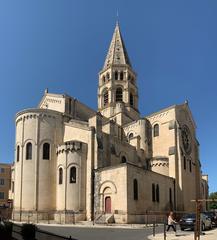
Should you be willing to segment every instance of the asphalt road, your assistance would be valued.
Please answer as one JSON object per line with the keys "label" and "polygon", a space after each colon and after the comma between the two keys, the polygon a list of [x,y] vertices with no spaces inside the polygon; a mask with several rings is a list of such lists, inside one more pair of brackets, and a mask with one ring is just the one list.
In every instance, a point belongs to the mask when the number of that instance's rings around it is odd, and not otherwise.
{"label": "asphalt road", "polygon": [[[144,240],[148,239],[147,236],[151,235],[153,232],[153,228],[149,227],[142,229],[132,228],[134,229],[119,228],[109,227],[99,227],[101,228],[93,227],[89,227],[63,226],[39,225],[38,227],[43,230],[51,232],[60,235],[68,237],[71,236],[76,239],[79,240]],[[162,233],[162,240],[163,238],[163,228],[164,227],[160,226],[156,228],[156,233]]]}

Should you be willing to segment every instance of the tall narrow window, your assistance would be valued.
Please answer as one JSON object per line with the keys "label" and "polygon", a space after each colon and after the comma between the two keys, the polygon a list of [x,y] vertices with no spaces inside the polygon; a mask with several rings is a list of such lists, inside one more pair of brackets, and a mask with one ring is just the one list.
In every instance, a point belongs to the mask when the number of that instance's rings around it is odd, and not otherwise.
{"label": "tall narrow window", "polygon": [[120,80],[123,80],[124,77],[123,72],[120,72]]}
{"label": "tall narrow window", "polygon": [[5,194],[4,192],[0,192],[0,199],[4,199],[5,197],[4,193]]}
{"label": "tall narrow window", "polygon": [[104,106],[107,106],[108,104],[108,100],[109,94],[108,96],[108,91],[107,88],[104,92],[103,97],[103,102]]}
{"label": "tall narrow window", "polygon": [[118,80],[118,73],[119,72],[115,71],[115,80]]}
{"label": "tall narrow window", "polygon": [[44,143],[43,146],[43,159],[45,160],[49,160],[50,158],[50,144],[48,143]]}
{"label": "tall narrow window", "polygon": [[159,185],[157,183],[156,190],[156,201],[159,202],[160,200],[160,194],[159,189]]}
{"label": "tall narrow window", "polygon": [[76,183],[76,167],[71,167],[70,170],[70,183]]}
{"label": "tall narrow window", "polygon": [[12,181],[12,183],[11,190],[13,194],[14,192],[14,181]]}
{"label": "tall narrow window", "polygon": [[172,204],[172,190],[173,189],[169,188],[169,203]]}
{"label": "tall narrow window", "polygon": [[110,74],[108,72],[106,75],[107,80],[111,79],[110,78]]}
{"label": "tall narrow window", "polygon": [[155,184],[153,182],[152,187],[152,201],[155,202],[156,201],[155,194]]}
{"label": "tall narrow window", "polygon": [[20,146],[17,146],[17,162],[19,162],[20,156]]}
{"label": "tall narrow window", "polygon": [[104,75],[102,78],[103,83],[105,83],[106,80]]}
{"label": "tall narrow window", "polygon": [[117,88],[116,91],[116,102],[122,102],[123,100],[123,96],[122,89],[121,88]]}
{"label": "tall narrow window", "polygon": [[154,137],[159,136],[159,126],[160,125],[156,124],[154,126],[154,134],[153,132]]}
{"label": "tall narrow window", "polygon": [[138,184],[137,179],[134,179],[133,184],[134,200],[138,200]]}
{"label": "tall narrow window", "polygon": [[32,145],[29,141],[29,143],[27,143],[26,148],[26,160],[31,160],[32,158]]}
{"label": "tall narrow window", "polygon": [[69,102],[69,114],[73,113],[72,112],[72,99],[70,97]]}
{"label": "tall narrow window", "polygon": [[193,161],[189,160],[189,169],[191,173],[192,171],[192,162]]}
{"label": "tall narrow window", "polygon": [[130,105],[133,106],[134,104],[134,98],[132,93],[130,93]]}
{"label": "tall narrow window", "polygon": [[129,140],[133,138],[134,137],[133,133],[130,133],[128,137]]}
{"label": "tall narrow window", "polygon": [[184,170],[186,170],[186,159],[185,155],[183,159],[184,163]]}
{"label": "tall narrow window", "polygon": [[59,168],[59,184],[62,184],[63,182],[63,169],[61,168]]}

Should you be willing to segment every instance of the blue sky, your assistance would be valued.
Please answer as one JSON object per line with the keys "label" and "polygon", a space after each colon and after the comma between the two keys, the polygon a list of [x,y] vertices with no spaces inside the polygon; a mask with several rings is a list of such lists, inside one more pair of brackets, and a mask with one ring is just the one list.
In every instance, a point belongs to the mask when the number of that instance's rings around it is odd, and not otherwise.
{"label": "blue sky", "polygon": [[217,133],[217,113],[216,109],[217,95],[217,0],[211,0],[133,0],[90,0],[0,0],[0,79],[1,83],[0,106],[1,111],[0,120],[0,162],[12,162],[14,157],[14,144],[15,134],[14,119],[16,112],[26,108],[37,106],[43,94],[44,89],[48,87],[50,92],[70,94],[95,109],[97,105],[97,95],[98,73],[101,69],[110,43],[116,20],[116,13],[118,9],[121,29],[130,58],[138,77],[140,111],[143,116],[171,105],[183,103],[187,98],[197,125],[197,136],[200,143],[200,156],[204,172],[209,174],[210,191],[217,191],[216,171],[217,167],[217,160],[215,151],[217,147],[216,139]]}

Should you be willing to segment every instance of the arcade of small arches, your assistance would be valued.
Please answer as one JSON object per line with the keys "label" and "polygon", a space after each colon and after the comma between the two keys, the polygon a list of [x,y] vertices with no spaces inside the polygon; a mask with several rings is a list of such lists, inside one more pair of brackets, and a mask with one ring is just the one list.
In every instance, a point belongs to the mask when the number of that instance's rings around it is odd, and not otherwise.
{"label": "arcade of small arches", "polygon": [[[113,78],[114,80],[118,80],[122,81],[123,80],[128,80],[132,82],[130,83],[134,83],[134,81],[135,79],[133,75],[124,71],[117,71],[117,70],[113,72]],[[104,74],[101,79],[102,79],[102,82],[105,83],[105,82],[110,80],[112,78],[110,73],[108,72]]]}
{"label": "arcade of small arches", "polygon": [[[50,143],[46,142],[44,144],[43,142],[42,149],[42,159],[45,160],[50,160]],[[25,146],[25,159],[28,160],[32,160],[33,152],[33,147],[31,142],[27,142]],[[20,158],[20,145],[17,145],[16,152],[16,161],[19,162]]]}
{"label": "arcade of small arches", "polygon": [[[115,102],[123,102],[123,91],[122,87],[118,86],[115,91]],[[109,102],[109,93],[108,88],[106,88],[102,91],[103,99],[103,105],[104,107],[108,106]],[[134,107],[134,95],[136,95],[132,92],[134,91],[130,91],[129,96],[129,100],[130,106]]]}

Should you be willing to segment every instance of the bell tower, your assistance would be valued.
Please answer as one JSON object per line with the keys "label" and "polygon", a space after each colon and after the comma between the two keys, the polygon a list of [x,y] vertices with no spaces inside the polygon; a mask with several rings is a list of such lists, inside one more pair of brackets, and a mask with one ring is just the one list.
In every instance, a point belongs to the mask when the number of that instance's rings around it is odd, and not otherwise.
{"label": "bell tower", "polygon": [[117,23],[115,28],[108,52],[105,61],[103,68],[99,74],[98,97],[98,110],[102,115],[115,121],[119,124],[123,125],[132,121],[139,119],[138,102],[138,91],[136,81],[136,73],[133,71],[124,43],[120,30],[119,24]]}

